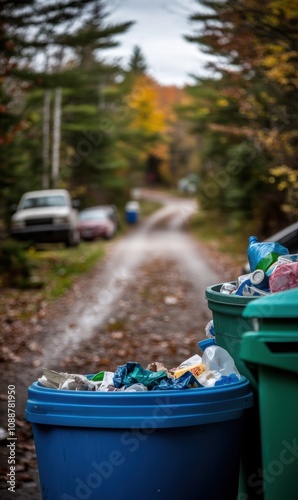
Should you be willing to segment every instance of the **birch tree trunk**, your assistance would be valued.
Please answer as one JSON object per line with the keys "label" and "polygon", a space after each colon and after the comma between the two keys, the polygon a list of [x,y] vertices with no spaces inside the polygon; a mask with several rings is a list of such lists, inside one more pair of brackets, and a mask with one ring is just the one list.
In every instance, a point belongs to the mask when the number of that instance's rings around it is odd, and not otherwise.
{"label": "birch tree trunk", "polygon": [[58,183],[59,177],[60,155],[60,148],[61,126],[61,112],[62,94],[62,90],[60,87],[55,89],[54,100],[53,128],[53,134],[52,157],[52,187],[56,188]]}
{"label": "birch tree trunk", "polygon": [[44,95],[43,118],[43,143],[42,158],[43,162],[42,179],[42,189],[49,189],[49,178],[50,174],[49,170],[50,162],[50,112],[51,94],[51,90],[46,90]]}

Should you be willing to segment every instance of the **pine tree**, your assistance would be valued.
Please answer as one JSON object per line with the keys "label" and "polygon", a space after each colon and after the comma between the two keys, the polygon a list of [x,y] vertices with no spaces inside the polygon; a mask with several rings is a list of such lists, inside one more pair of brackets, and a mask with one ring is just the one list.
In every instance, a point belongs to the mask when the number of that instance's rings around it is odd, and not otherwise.
{"label": "pine tree", "polygon": [[147,64],[143,55],[140,47],[139,46],[135,46],[134,48],[128,64],[128,72],[131,72],[135,74],[139,73],[142,74],[146,72],[147,68]]}
{"label": "pine tree", "polygon": [[[16,201],[26,184],[31,184],[36,187],[36,182],[39,177],[39,187],[47,184],[48,171],[41,172],[42,159],[46,168],[51,160],[50,148],[52,139],[48,133],[53,124],[50,96],[52,90],[61,88],[62,101],[72,89],[76,89],[79,95],[85,98],[88,94],[92,82],[96,86],[97,102],[98,96],[99,79],[92,80],[92,71],[89,70],[86,55],[91,47],[92,58],[98,66],[97,71],[98,75],[105,65],[99,64],[94,54],[102,49],[118,44],[114,37],[125,32],[132,23],[126,22],[114,25],[103,22],[106,15],[104,11],[105,3],[101,0],[67,0],[48,3],[41,0],[22,0],[18,2],[3,0],[1,4],[0,21],[1,92],[0,117],[1,125],[0,132],[1,174],[0,186],[2,193],[2,212],[8,213],[8,206],[11,201]],[[42,113],[43,107],[45,116],[44,125],[44,148],[35,149],[31,148],[35,137],[40,136],[39,145],[42,141],[41,133],[43,125],[36,115]],[[37,94],[33,92],[36,88],[45,89],[37,107],[33,109],[25,94],[28,90],[37,104]],[[39,162],[39,176],[33,166]],[[54,156],[59,162],[58,154],[59,144]],[[58,117],[59,98],[56,109]],[[115,69],[107,70],[110,75]]]}

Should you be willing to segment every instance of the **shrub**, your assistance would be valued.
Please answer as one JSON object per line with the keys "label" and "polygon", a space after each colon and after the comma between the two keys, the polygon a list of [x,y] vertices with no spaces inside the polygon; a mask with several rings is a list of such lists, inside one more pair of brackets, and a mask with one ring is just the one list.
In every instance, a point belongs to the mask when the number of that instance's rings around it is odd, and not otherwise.
{"label": "shrub", "polygon": [[0,243],[0,269],[2,286],[23,287],[29,284],[31,273],[31,265],[26,251],[27,249],[27,245],[11,239],[7,239]]}

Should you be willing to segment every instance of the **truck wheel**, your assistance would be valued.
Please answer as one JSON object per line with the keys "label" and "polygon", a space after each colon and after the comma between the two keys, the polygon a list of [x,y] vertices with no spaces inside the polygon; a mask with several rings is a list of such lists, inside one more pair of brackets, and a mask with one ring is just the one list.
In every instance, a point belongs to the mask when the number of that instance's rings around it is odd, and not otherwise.
{"label": "truck wheel", "polygon": [[65,246],[69,248],[70,247],[74,247],[78,245],[80,241],[80,237],[78,232],[74,230],[73,230],[68,233],[68,238],[65,242]]}

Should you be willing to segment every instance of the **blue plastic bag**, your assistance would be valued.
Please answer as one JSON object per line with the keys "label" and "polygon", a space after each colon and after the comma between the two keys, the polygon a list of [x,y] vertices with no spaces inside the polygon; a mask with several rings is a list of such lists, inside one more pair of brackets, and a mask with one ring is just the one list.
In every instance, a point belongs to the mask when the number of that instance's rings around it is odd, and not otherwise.
{"label": "blue plastic bag", "polygon": [[189,370],[178,378],[170,377],[163,371],[154,372],[143,368],[139,363],[133,362],[127,362],[126,364],[118,367],[115,372],[113,380],[113,383],[116,388],[127,387],[136,383],[141,383],[150,390],[186,389],[196,387],[203,387]]}
{"label": "blue plastic bag", "polygon": [[259,242],[256,236],[250,236],[248,245],[247,254],[251,273],[257,269],[262,269],[265,273],[271,265],[275,263],[280,255],[285,255],[289,254],[288,249],[282,245],[277,242]]}
{"label": "blue plastic bag", "polygon": [[175,378],[169,377],[160,381],[159,384],[154,387],[153,390],[165,390],[186,389],[199,387],[203,387],[196,378],[190,371],[187,371],[179,377]]}

